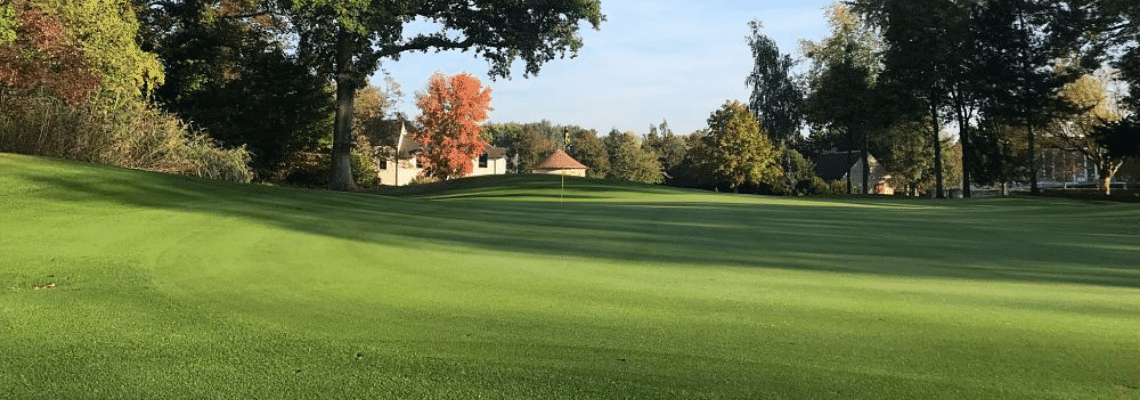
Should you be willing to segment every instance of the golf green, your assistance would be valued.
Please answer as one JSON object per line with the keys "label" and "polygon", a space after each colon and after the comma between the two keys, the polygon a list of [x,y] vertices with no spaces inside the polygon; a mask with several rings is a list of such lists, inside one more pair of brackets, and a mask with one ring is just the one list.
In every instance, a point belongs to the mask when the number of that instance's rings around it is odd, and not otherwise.
{"label": "golf green", "polygon": [[776,198],[713,193],[579,179],[525,176],[483,177],[418,188],[399,197],[228,183],[0,153],[0,399],[1073,399],[1140,399],[1140,205],[1015,198],[951,201],[857,198]]}

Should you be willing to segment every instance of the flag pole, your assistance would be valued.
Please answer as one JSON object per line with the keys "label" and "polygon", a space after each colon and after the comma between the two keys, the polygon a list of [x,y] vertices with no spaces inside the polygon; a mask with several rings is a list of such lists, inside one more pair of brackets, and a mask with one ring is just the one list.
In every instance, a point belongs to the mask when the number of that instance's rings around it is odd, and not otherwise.
{"label": "flag pole", "polygon": [[[559,174],[561,177],[560,202],[560,204],[564,204],[565,177],[565,173],[564,171]],[[565,152],[568,148],[569,137],[568,134],[568,127],[564,127],[563,150]]]}

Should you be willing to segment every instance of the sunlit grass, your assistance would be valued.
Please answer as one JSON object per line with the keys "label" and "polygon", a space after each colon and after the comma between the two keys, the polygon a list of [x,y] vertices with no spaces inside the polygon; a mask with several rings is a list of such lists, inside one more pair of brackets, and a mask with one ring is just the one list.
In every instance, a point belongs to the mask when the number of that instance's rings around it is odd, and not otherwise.
{"label": "sunlit grass", "polygon": [[1025,199],[951,200],[768,198],[572,179],[509,176],[465,181],[390,197],[231,184],[0,154],[0,398],[441,398],[612,399],[899,398],[1131,399],[1140,396],[1140,206]]}

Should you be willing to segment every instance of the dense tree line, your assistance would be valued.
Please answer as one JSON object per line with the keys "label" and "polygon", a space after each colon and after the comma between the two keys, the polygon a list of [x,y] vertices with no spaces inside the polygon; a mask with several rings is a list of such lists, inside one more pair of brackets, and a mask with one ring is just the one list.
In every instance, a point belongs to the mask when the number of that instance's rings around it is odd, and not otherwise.
{"label": "dense tree line", "polygon": [[[0,99],[35,91],[77,105],[97,91],[114,92],[117,99],[129,98],[143,109],[156,108],[185,122],[179,135],[203,137],[209,146],[223,146],[248,156],[257,179],[320,181],[318,168],[328,172],[324,180],[331,189],[352,189],[363,176],[361,141],[353,128],[360,126],[356,99],[367,88],[366,79],[378,70],[384,60],[398,60],[403,53],[451,50],[471,51],[488,60],[492,77],[508,77],[514,61],[522,61],[527,76],[537,74],[544,63],[575,53],[582,47],[580,23],[597,29],[604,18],[597,0],[566,2],[517,2],[436,0],[415,2],[351,2],[328,0],[178,0],[55,1],[37,2],[21,0],[0,4],[0,51],[7,55],[0,67]],[[438,24],[440,31],[405,35],[403,25],[418,18]]]}
{"label": "dense tree line", "polygon": [[[915,194],[958,186],[969,197],[972,185],[1003,185],[1026,181],[1034,191],[1042,150],[1059,149],[1082,154],[1097,165],[1102,189],[1108,192],[1113,174],[1140,151],[1140,5],[1124,0],[855,0],[829,8],[830,35],[818,41],[803,41],[801,51],[809,66],[796,75],[796,60],[763,34],[761,21],[750,22],[747,43],[755,62],[744,83],[753,89],[747,103],[728,102],[710,115],[707,129],[678,136],[664,122],[643,133],[612,131],[605,135],[579,127],[541,123],[485,125],[481,140],[508,149],[511,170],[524,173],[558,147],[589,166],[591,177],[761,193],[819,193],[824,187],[812,173],[811,157],[833,150],[856,150],[865,161],[873,153],[903,192]],[[391,106],[400,95],[397,84],[378,89],[364,83],[387,61],[415,51],[469,50],[488,60],[492,77],[508,77],[512,62],[521,59],[529,76],[555,57],[574,54],[583,44],[578,33],[580,23],[597,29],[603,18],[598,0],[544,3],[440,0],[404,3],[309,0],[39,1],[13,0],[0,6],[0,102],[5,102],[5,149],[107,161],[128,148],[119,164],[178,171],[196,164],[177,157],[204,157],[238,166],[245,178],[323,185],[339,190],[369,184],[373,149],[362,137],[392,115]],[[102,132],[98,136],[71,135],[50,141],[21,134],[34,124],[69,125],[77,132]],[[440,32],[404,35],[403,25],[417,17],[444,27]],[[1105,88],[1116,83],[1131,88],[1118,97]],[[28,108],[54,107],[52,113],[27,113]],[[868,193],[865,170],[864,181],[847,183]],[[130,115],[121,121],[90,116]],[[53,119],[31,120],[29,115],[54,115]]]}
{"label": "dense tree line", "polygon": [[[805,114],[822,135],[847,135],[841,142],[866,154],[873,149],[896,177],[912,181],[899,186],[924,186],[925,179],[915,179],[914,169],[926,163],[932,167],[935,192],[942,197],[944,184],[960,187],[967,197],[973,184],[1001,184],[1026,180],[1036,192],[1037,158],[1043,146],[1082,152],[1097,161],[1102,190],[1109,192],[1109,180],[1125,156],[1136,156],[1136,118],[1124,118],[1137,112],[1134,96],[1115,100],[1100,91],[1093,101],[1073,95],[1097,71],[1116,71],[1116,78],[1131,85],[1133,94],[1140,92],[1140,75],[1135,72],[1138,6],[1134,2],[1013,0],[975,1],[933,0],[860,0],[831,8],[832,36],[821,42],[805,42],[805,53],[811,61]],[[946,155],[945,132],[947,125],[957,130],[955,148],[961,152],[960,160]],[[946,168],[947,163],[960,162],[960,173]],[[927,156],[918,154],[922,141],[930,149]],[[950,183],[949,174],[958,175],[959,183]],[[911,133],[925,135],[926,139],[910,139]],[[1111,107],[1116,113],[1102,112]]]}

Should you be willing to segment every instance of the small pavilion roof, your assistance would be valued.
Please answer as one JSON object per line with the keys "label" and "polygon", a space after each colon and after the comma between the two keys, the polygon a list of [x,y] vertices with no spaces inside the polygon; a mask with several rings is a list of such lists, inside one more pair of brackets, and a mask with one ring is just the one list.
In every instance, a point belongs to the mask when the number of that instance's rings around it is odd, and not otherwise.
{"label": "small pavilion roof", "polygon": [[570,156],[562,149],[557,150],[545,160],[534,167],[537,170],[550,170],[573,169],[580,169],[584,170],[588,168]]}

